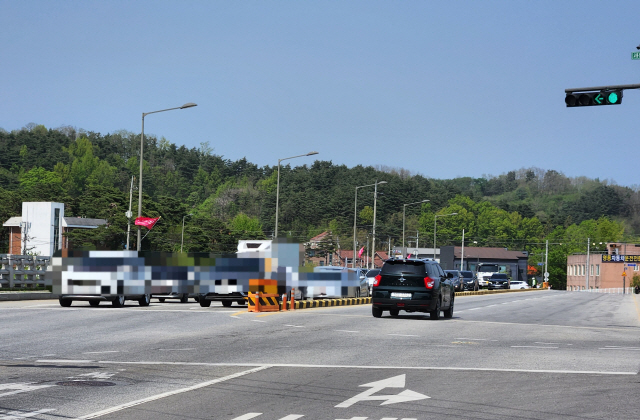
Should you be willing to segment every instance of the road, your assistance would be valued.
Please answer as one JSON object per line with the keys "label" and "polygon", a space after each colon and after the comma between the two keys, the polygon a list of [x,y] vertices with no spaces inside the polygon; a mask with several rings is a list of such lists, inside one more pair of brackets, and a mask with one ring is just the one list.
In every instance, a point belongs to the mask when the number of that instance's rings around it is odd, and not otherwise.
{"label": "road", "polygon": [[456,297],[454,319],[433,321],[427,315],[402,313],[398,318],[372,318],[370,305],[323,308],[274,313],[247,313],[245,307],[222,308],[216,301],[211,308],[201,308],[197,303],[155,302],[146,308],[129,301],[124,309],[103,305],[94,309],[84,302],[75,302],[71,308],[61,308],[56,301],[0,302],[0,420],[37,419],[135,419],[302,420],[519,419],[639,419],[640,412],[640,295],[613,295],[555,291],[528,291],[516,293]]}

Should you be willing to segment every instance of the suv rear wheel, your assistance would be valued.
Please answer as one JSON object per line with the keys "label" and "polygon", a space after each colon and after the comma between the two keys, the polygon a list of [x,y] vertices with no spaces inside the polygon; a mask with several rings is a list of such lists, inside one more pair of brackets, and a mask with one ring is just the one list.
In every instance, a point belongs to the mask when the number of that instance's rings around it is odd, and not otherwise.
{"label": "suv rear wheel", "polygon": [[449,309],[445,310],[444,313],[444,318],[445,318],[449,319],[453,317],[454,305],[454,296],[452,296],[451,299],[451,303]]}
{"label": "suv rear wheel", "polygon": [[373,317],[380,318],[382,315],[383,310],[377,307],[372,306],[372,313]]}
{"label": "suv rear wheel", "polygon": [[435,310],[430,312],[430,318],[436,320],[440,319],[441,305],[441,297],[439,297],[436,302],[436,306]]}

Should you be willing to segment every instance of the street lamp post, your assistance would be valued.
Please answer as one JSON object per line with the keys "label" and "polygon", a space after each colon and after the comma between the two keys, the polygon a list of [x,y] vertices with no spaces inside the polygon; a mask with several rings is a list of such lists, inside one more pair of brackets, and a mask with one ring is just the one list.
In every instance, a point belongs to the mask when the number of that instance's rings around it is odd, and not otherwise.
{"label": "street lamp post", "polygon": [[[162,110],[154,111],[146,113],[142,113],[142,129],[141,134],[140,157],[139,180],[139,194],[138,213],[138,217],[142,217],[142,184],[143,162],[144,131],[144,119],[146,115],[173,110],[180,109],[184,109],[197,106],[197,104],[193,103],[187,103],[179,107],[176,107]],[[142,226],[138,225],[137,232],[137,251],[141,251],[141,227]]]}
{"label": "street lamp post", "polygon": [[403,258],[405,255],[405,222],[406,206],[411,205],[419,204],[428,202],[431,200],[423,200],[421,201],[412,203],[404,204],[403,207],[403,225],[402,231],[403,233],[402,246]]}
{"label": "street lamp post", "polygon": [[376,216],[377,193],[377,188],[379,184],[385,184],[388,182],[384,181],[380,181],[379,183],[376,179],[376,181],[374,189],[374,203],[373,216],[372,239],[372,256],[371,263],[372,267],[370,268],[375,268],[375,238]]}
{"label": "street lamp post", "polygon": [[182,254],[183,250],[183,246],[184,232],[184,222],[186,217],[191,216],[194,214],[190,213],[184,216],[183,215],[182,228],[181,243],[181,247],[180,251]]}
{"label": "street lamp post", "polygon": [[314,155],[319,153],[317,151],[313,151],[306,154],[289,157],[278,160],[277,186],[276,210],[275,221],[275,227],[274,238],[277,238],[278,234],[278,223],[279,201],[279,186],[280,170],[281,162],[285,160],[301,157]]}
{"label": "street lamp post", "polygon": [[434,218],[434,239],[433,248],[434,256],[433,258],[435,261],[436,257],[436,226],[437,218],[439,217],[443,217],[448,216],[457,215],[457,213],[451,213],[449,214],[439,215],[435,215]]}
{"label": "street lamp post", "polygon": [[[354,220],[353,243],[353,251],[352,268],[356,267],[356,239],[357,217],[357,197],[358,189],[365,187],[376,186],[376,189],[378,184],[383,184],[387,182],[385,181],[377,182],[377,180],[375,184],[371,184],[360,186],[356,186],[355,189],[354,212]],[[374,205],[375,208],[375,202]],[[374,214],[375,216],[375,211]]]}

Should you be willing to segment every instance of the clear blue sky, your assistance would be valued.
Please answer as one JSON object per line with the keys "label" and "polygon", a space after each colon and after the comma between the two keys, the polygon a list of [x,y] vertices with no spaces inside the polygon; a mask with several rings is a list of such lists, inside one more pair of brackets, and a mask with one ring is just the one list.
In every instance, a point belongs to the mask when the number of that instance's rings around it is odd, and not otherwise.
{"label": "clear blue sky", "polygon": [[142,113],[196,102],[199,107],[146,116],[145,131],[191,149],[207,141],[216,153],[234,161],[243,157],[259,165],[276,165],[278,159],[317,150],[321,154],[289,161],[292,165],[310,164],[314,158],[347,165],[388,165],[435,178],[478,177],[531,166],[560,171],[566,175],[605,179],[629,186],[639,184],[637,162],[640,91],[626,91],[621,105],[566,109],[564,103],[564,88],[640,83],[640,60],[630,60],[640,41],[640,1],[624,1],[370,1],[0,1],[0,127],[10,131],[32,122],[51,128],[67,125],[104,134],[121,130],[140,133]]}

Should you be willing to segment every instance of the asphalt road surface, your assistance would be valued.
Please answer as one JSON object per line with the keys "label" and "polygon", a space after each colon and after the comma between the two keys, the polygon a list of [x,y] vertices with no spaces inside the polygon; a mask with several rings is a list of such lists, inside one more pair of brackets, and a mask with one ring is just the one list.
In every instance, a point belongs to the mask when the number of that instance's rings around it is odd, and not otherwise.
{"label": "asphalt road surface", "polygon": [[516,293],[457,297],[453,320],[430,320],[428,315],[403,313],[398,317],[372,318],[370,305],[310,309],[276,313],[249,313],[241,306],[201,308],[197,303],[164,302],[141,308],[131,301],[123,309],[104,304],[96,309],[81,301],[62,309],[56,301],[28,301],[0,302],[0,420],[39,419],[140,419],[297,420],[546,419],[640,419],[640,295],[614,295],[556,291],[528,291]]}

